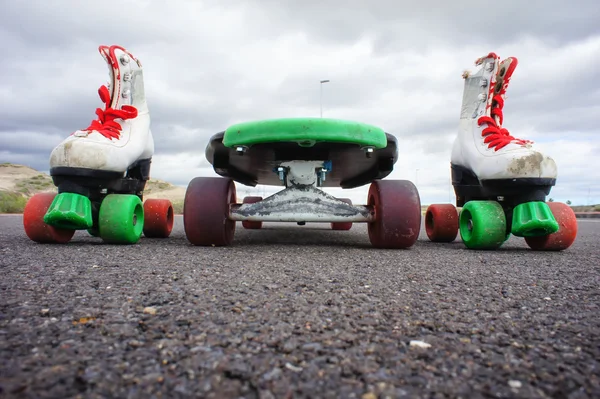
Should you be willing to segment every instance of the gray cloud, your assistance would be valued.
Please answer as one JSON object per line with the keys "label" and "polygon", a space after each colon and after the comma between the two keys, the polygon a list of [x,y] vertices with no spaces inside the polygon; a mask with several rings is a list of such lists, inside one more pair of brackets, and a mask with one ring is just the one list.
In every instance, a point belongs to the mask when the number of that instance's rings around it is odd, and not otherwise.
{"label": "gray cloud", "polygon": [[491,43],[495,46],[511,42],[523,36],[544,37],[555,45],[581,39],[598,33],[596,21],[600,18],[600,11],[595,0],[584,0],[576,3],[562,0],[550,2],[543,0],[535,0],[526,2],[511,0],[491,4],[475,0],[463,0],[459,3],[452,3],[442,0],[430,0],[417,2],[385,0],[367,2],[356,0],[324,3],[318,0],[307,0],[300,3],[293,0],[254,0],[255,7],[262,11],[267,9],[273,17],[271,23],[277,26],[278,21],[289,30],[298,30],[307,33],[319,41],[352,42],[364,35],[371,35],[377,38],[378,50],[385,52],[396,52],[402,49],[436,45],[452,45],[456,43],[483,45]]}

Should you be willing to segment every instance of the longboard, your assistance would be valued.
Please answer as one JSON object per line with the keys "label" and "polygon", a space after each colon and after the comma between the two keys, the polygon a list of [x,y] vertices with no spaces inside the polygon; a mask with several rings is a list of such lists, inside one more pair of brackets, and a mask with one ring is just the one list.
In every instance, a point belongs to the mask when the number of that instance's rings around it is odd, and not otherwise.
{"label": "longboard", "polygon": [[368,124],[336,119],[310,118],[285,118],[256,121],[236,124],[212,136],[206,148],[205,155],[217,174],[248,186],[265,185],[281,185],[281,181],[276,171],[277,166],[283,161],[330,161],[326,180],[322,183],[322,187],[355,188],[386,177],[391,173],[398,158],[397,139],[391,134],[384,132],[381,128]]}

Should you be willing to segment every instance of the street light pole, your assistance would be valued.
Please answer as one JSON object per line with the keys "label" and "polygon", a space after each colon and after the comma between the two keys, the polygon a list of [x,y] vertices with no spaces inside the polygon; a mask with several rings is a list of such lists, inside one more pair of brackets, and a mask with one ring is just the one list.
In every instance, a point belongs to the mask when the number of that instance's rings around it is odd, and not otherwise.
{"label": "street light pole", "polygon": [[321,80],[320,83],[320,117],[322,118],[323,111],[322,110],[322,89],[323,83],[327,83],[331,81],[329,80]]}

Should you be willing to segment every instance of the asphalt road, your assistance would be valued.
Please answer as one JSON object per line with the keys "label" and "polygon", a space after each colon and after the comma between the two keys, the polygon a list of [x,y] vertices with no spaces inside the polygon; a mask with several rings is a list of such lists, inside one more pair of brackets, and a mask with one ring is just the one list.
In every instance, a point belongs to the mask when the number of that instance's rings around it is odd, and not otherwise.
{"label": "asphalt road", "polygon": [[[351,231],[330,231],[326,225],[265,224],[264,231],[244,231],[239,223],[234,246],[226,248],[193,247],[186,241],[180,216],[170,239],[144,239],[136,246],[111,246],[80,231],[68,245],[42,245],[30,242],[23,232],[21,216],[0,216],[0,397],[55,398],[167,398],[190,397],[225,398],[382,398],[386,397],[469,398],[600,398],[600,221],[580,220],[578,239],[570,249],[559,253],[531,252],[522,239],[512,237],[499,251],[471,251],[459,243],[435,244],[428,241],[423,228],[419,242],[409,250],[372,250],[364,224],[355,224]],[[426,347],[410,344],[422,340]]]}

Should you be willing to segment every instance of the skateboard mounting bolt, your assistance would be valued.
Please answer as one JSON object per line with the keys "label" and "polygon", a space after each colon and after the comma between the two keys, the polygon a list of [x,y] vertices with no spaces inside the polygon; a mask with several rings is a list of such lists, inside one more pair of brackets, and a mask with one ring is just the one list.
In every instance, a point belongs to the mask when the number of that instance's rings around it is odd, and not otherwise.
{"label": "skateboard mounting bolt", "polygon": [[374,148],[372,147],[366,147],[365,149],[365,153],[367,158],[371,158],[372,155],[374,151]]}
{"label": "skateboard mounting bolt", "polygon": [[120,62],[124,65],[126,65],[130,60],[129,56],[125,55],[122,55],[120,58]]}
{"label": "skateboard mounting bolt", "polygon": [[277,172],[278,170],[279,178],[282,181],[286,180],[285,179],[285,169],[282,167],[278,167]]}
{"label": "skateboard mounting bolt", "polygon": [[122,97],[126,99],[129,98],[130,94],[130,90],[127,90],[122,93]]}
{"label": "skateboard mounting bolt", "polygon": [[482,78],[480,83],[481,87],[487,87],[488,83],[487,79],[483,78]]}
{"label": "skateboard mounting bolt", "polygon": [[478,98],[481,102],[485,102],[487,98],[487,97],[484,93],[480,93],[482,94],[479,94]]}
{"label": "skateboard mounting bolt", "polygon": [[328,171],[327,169],[323,168],[321,168],[320,173],[320,178],[321,182],[324,182],[326,179],[326,174]]}
{"label": "skateboard mounting bolt", "polygon": [[238,146],[236,149],[236,151],[238,155],[242,155],[247,151],[247,147],[243,146]]}
{"label": "skateboard mounting bolt", "polygon": [[131,73],[124,73],[123,77],[123,81],[127,82],[128,81],[131,79]]}

